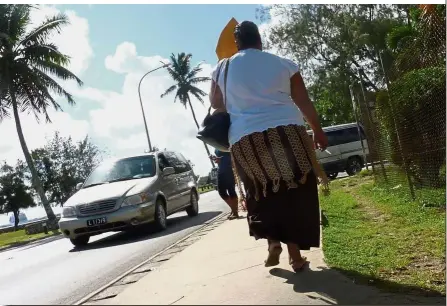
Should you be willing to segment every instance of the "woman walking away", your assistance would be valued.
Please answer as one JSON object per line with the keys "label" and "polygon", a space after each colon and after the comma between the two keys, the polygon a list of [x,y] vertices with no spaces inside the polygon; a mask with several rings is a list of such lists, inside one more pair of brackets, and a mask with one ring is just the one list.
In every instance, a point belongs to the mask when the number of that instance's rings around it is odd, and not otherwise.
{"label": "woman walking away", "polygon": [[[320,125],[316,111],[309,97],[297,65],[291,61],[263,51],[261,39],[257,26],[253,22],[245,21],[237,26],[234,33],[239,52],[229,59],[225,59],[217,67],[224,67],[213,72],[210,98],[213,108],[220,110],[225,109],[230,114],[231,123],[229,138],[233,160],[238,174],[245,187],[246,195],[247,217],[250,235],[258,239],[262,238],[268,241],[268,256],[264,266],[273,266],[278,264],[282,250],[280,242],[286,243],[289,255],[289,262],[296,273],[307,263],[306,257],[301,256],[300,250],[308,250],[312,247],[319,247],[320,235],[319,221],[320,217],[317,183],[321,183],[324,191],[328,191],[328,180],[317,161],[314,149],[326,150],[327,138]],[[306,131],[304,118],[313,131],[313,141]]]}
{"label": "woman walking away", "polygon": [[212,156],[213,160],[218,164],[218,175],[217,180],[218,190],[219,194],[223,200],[227,203],[231,210],[231,213],[228,218],[231,220],[239,218],[238,211],[238,199],[237,194],[235,188],[235,180],[233,171],[232,167],[231,154],[226,152],[222,152],[218,150],[215,150],[215,156]]}

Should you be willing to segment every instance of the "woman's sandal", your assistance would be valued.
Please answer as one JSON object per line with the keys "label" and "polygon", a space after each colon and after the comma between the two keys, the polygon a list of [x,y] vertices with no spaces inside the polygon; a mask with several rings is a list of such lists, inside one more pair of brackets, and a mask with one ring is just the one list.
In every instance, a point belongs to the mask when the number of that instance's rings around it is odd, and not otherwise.
{"label": "woman's sandal", "polygon": [[237,219],[240,217],[236,215],[235,216],[232,212],[228,217],[228,220],[232,220]]}
{"label": "woman's sandal", "polygon": [[282,253],[282,249],[281,245],[275,245],[270,245],[268,249],[268,256],[266,260],[264,261],[265,265],[265,267],[269,267],[278,265],[280,262],[280,254]]}
{"label": "woman's sandal", "polygon": [[308,262],[306,257],[302,256],[300,261],[295,261],[290,258],[289,257],[289,262],[291,266],[295,273],[302,271],[302,269],[310,262]]}

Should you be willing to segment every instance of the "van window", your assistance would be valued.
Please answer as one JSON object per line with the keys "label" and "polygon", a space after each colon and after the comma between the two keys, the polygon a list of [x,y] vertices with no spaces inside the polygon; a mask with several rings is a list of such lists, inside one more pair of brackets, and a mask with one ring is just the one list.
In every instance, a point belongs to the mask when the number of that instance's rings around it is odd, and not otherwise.
{"label": "van window", "polygon": [[180,153],[175,153],[178,161],[181,168],[181,172],[185,172],[193,170],[192,169],[189,163],[184,156]]}
{"label": "van window", "polygon": [[[343,129],[327,132],[327,134],[329,146],[332,146],[344,144],[352,142],[360,141],[358,133],[357,127],[353,127],[351,128]],[[361,127],[361,131],[362,139],[365,139],[365,135],[363,130]]]}
{"label": "van window", "polygon": [[355,127],[356,128],[352,128],[341,130],[340,137],[340,143],[343,144],[353,142],[360,141],[360,140],[357,128]]}
{"label": "van window", "polygon": [[335,146],[339,144],[338,140],[339,138],[339,134],[340,134],[338,130],[334,131],[326,132],[326,133],[328,140],[328,146]]}
{"label": "van window", "polygon": [[162,154],[159,154],[158,158],[159,168],[162,172],[164,169],[164,168],[169,167],[169,164],[166,159]]}
{"label": "van window", "polygon": [[164,151],[163,154],[169,164],[169,166],[172,166],[175,170],[176,173],[183,173],[188,171],[192,169],[191,168],[189,164],[183,156],[174,152],[168,152]]}

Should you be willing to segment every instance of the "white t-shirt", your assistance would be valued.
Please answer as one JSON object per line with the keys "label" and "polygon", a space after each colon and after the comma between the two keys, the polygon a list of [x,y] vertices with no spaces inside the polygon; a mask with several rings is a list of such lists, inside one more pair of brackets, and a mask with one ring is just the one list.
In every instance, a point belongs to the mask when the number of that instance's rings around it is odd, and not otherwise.
{"label": "white t-shirt", "polygon": [[[231,58],[227,77],[226,100],[226,107],[231,119],[231,124],[229,134],[229,141],[231,145],[238,141],[245,136],[257,132],[261,132],[278,126],[292,124],[304,125],[303,115],[291,98],[290,85],[290,78],[299,71],[299,66],[287,59],[255,49],[248,49],[239,52]],[[224,96],[224,67],[221,68],[219,76],[218,84]],[[212,80],[216,80],[220,62],[212,73]]]}

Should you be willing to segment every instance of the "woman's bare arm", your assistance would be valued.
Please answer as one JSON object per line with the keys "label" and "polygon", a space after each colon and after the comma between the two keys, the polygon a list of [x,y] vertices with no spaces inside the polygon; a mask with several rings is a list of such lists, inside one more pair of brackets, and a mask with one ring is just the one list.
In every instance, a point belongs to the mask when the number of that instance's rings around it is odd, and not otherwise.
{"label": "woman's bare arm", "polygon": [[212,108],[217,109],[221,109],[225,108],[224,102],[223,99],[222,91],[221,91],[219,86],[217,85],[216,87],[216,84],[214,80],[212,80],[211,89],[209,95]]}
{"label": "woman's bare arm", "polygon": [[314,140],[316,148],[321,148],[319,149],[325,150],[328,144],[327,138],[321,126],[318,116],[317,112],[313,104],[309,98],[308,93],[301,75],[298,71],[291,78],[291,95],[294,102],[298,107],[301,111],[305,119],[313,131],[314,133]]}
{"label": "woman's bare arm", "polygon": [[291,77],[291,96],[295,104],[298,106],[307,122],[310,126],[313,131],[321,129],[321,126],[319,120],[318,115],[314,106],[312,102],[310,101],[306,87],[300,73],[298,72]]}

